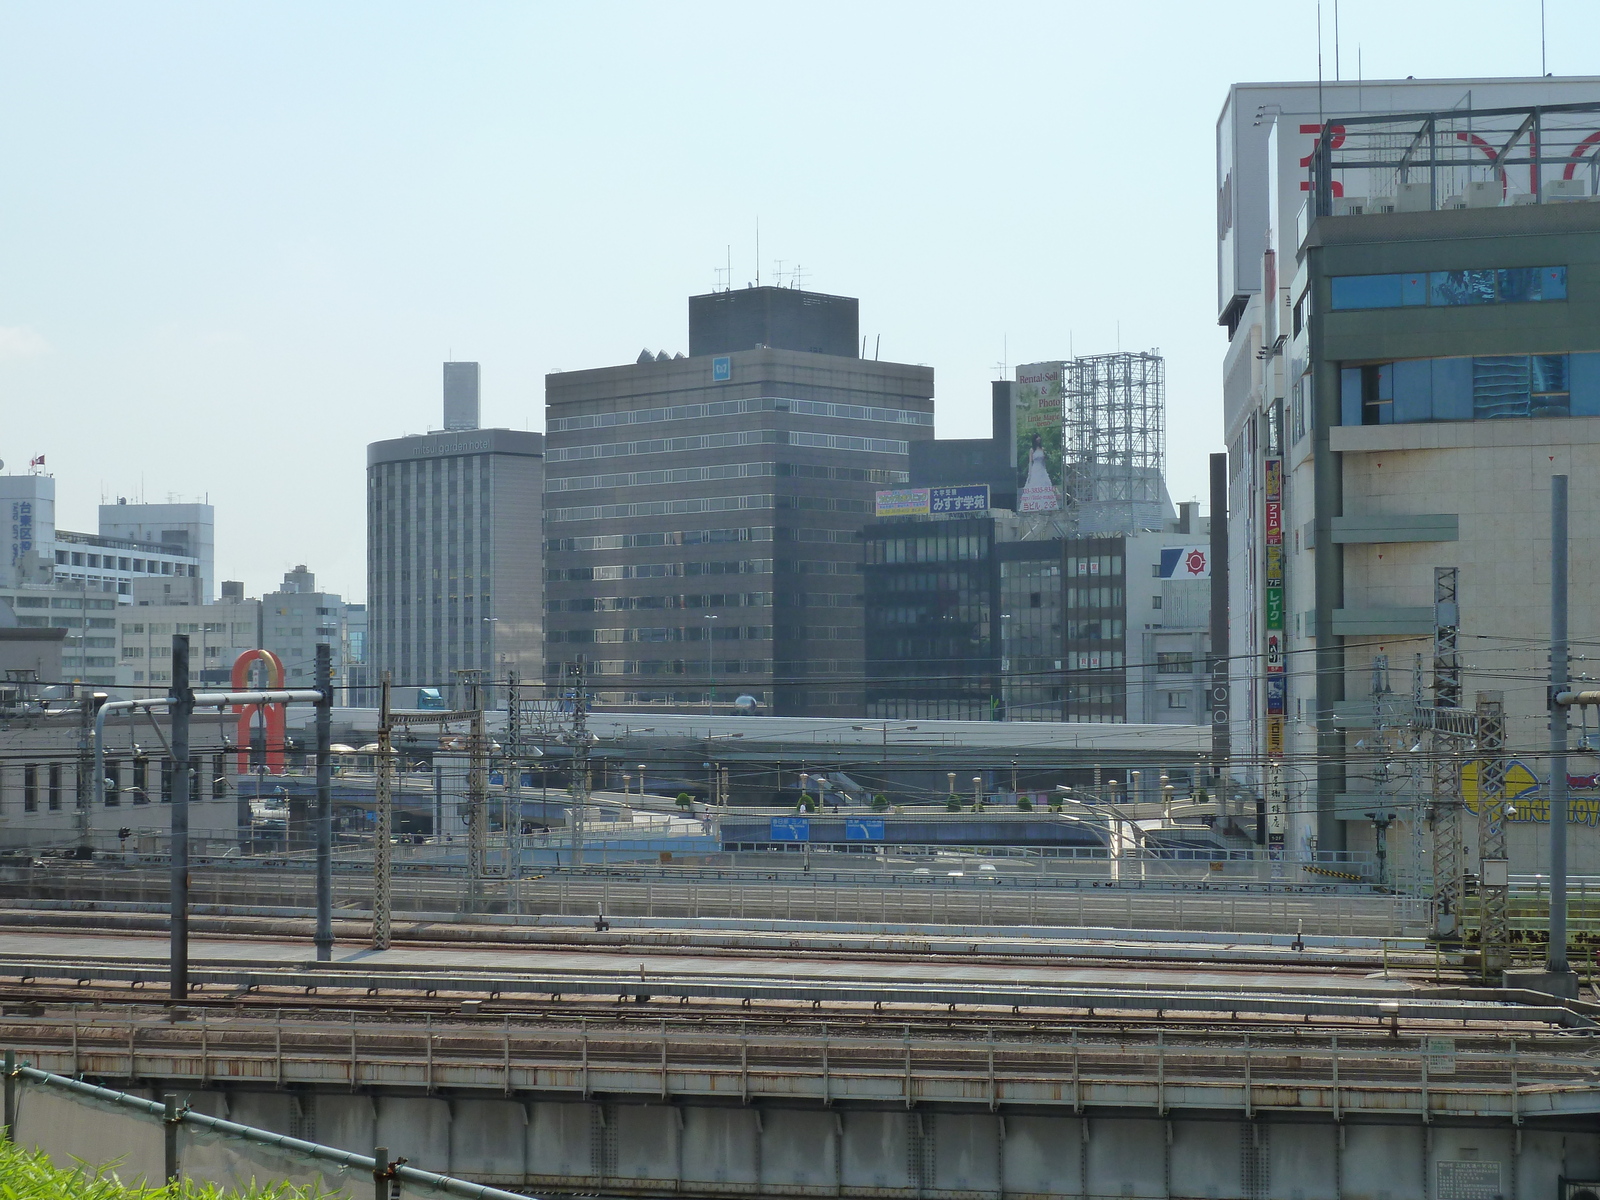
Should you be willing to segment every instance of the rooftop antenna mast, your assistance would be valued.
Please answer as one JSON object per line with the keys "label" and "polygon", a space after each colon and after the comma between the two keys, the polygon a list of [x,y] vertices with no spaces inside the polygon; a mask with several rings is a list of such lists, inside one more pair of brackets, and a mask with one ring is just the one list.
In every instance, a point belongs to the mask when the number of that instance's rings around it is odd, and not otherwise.
{"label": "rooftop antenna mast", "polygon": [[755,233],[756,247],[755,262],[756,266],[755,277],[755,283],[758,288],[760,285],[760,242],[759,217],[757,216],[755,224]]}

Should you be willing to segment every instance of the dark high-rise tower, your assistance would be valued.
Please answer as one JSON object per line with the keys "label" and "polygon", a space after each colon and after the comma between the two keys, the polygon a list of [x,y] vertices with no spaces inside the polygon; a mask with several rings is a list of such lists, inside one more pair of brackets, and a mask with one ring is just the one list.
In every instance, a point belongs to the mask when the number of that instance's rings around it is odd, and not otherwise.
{"label": "dark high-rise tower", "polygon": [[906,483],[910,443],[933,437],[933,371],[925,367],[861,360],[856,353],[856,300],[786,289],[757,288],[690,298],[690,357],[643,354],[631,365],[547,375],[546,576],[547,680],[581,652],[589,658],[597,700],[618,706],[706,706],[714,689],[720,707],[750,693],[772,714],[860,715],[863,681],[861,526],[872,517],[876,490]]}

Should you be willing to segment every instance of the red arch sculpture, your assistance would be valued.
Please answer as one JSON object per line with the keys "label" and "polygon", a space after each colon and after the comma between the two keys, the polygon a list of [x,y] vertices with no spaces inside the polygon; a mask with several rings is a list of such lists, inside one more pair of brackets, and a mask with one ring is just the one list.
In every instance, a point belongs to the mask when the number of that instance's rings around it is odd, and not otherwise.
{"label": "red arch sculpture", "polygon": [[[233,712],[239,715],[237,742],[240,749],[236,756],[237,770],[240,774],[248,773],[250,768],[251,722],[259,709],[263,717],[265,733],[264,763],[270,774],[283,774],[285,770],[284,754],[286,734],[285,706],[280,703],[234,705]],[[231,685],[234,691],[245,691],[251,665],[258,661],[265,664],[267,676],[267,689],[283,690],[285,677],[283,664],[276,654],[263,649],[244,651],[235,661],[231,675]]]}

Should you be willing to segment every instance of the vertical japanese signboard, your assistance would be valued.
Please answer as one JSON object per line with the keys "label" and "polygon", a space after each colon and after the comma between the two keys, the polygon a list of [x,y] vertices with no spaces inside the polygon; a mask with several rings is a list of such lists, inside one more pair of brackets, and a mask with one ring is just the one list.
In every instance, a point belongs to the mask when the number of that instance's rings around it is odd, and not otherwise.
{"label": "vertical japanese signboard", "polygon": [[1019,485],[1017,507],[1020,512],[1058,511],[1062,506],[1064,427],[1064,382],[1066,363],[1058,361],[1018,366],[1013,405],[1013,424],[1016,443],[1016,462]]}
{"label": "vertical japanese signboard", "polygon": [[1269,847],[1282,847],[1285,838],[1286,819],[1281,762],[1284,752],[1286,684],[1283,518],[1283,460],[1277,456],[1264,459],[1264,570],[1263,574],[1265,686],[1267,762],[1267,803]]}

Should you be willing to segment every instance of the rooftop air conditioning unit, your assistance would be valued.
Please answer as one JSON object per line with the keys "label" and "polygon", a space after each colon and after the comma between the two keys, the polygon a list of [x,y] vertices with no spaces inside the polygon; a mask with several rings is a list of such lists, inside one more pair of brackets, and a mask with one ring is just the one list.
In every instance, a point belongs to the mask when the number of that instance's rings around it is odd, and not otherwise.
{"label": "rooftop air conditioning unit", "polygon": [[1439,206],[1443,209],[1456,210],[1462,210],[1467,208],[1468,204],[1465,197],[1458,194],[1448,198]]}
{"label": "rooftop air conditioning unit", "polygon": [[1399,184],[1395,200],[1397,211],[1404,212],[1426,211],[1430,210],[1431,192],[1430,184],[1426,182],[1407,182]]}
{"label": "rooftop air conditioning unit", "polygon": [[1500,207],[1504,199],[1504,186],[1499,179],[1469,181],[1465,192],[1466,206],[1472,208]]}
{"label": "rooftop air conditioning unit", "polygon": [[1586,199],[1588,195],[1588,187],[1583,179],[1562,179],[1545,182],[1542,186],[1543,199],[1547,202],[1561,202]]}
{"label": "rooftop air conditioning unit", "polygon": [[1368,201],[1366,197],[1345,196],[1333,199],[1333,215],[1337,216],[1356,215],[1362,215],[1368,211]]}

